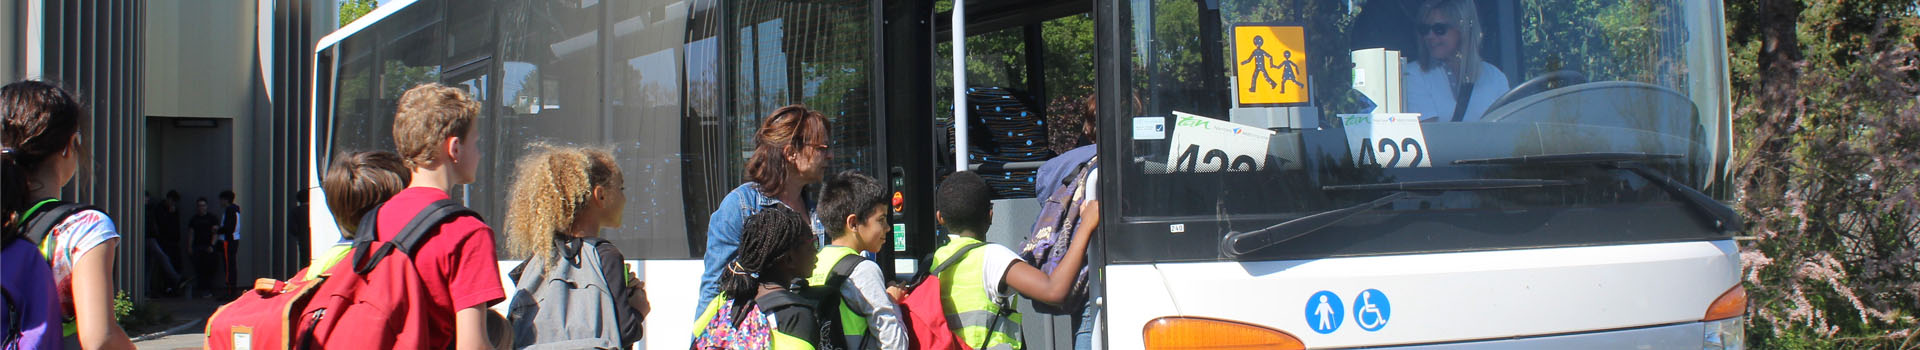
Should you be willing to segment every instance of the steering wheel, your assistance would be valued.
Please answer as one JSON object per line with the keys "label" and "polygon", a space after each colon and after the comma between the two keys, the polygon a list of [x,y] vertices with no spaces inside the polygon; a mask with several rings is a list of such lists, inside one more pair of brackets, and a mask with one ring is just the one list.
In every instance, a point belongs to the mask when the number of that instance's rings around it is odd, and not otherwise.
{"label": "steering wheel", "polygon": [[1540,75],[1518,85],[1492,102],[1486,110],[1491,111],[1519,99],[1541,92],[1552,89],[1586,82],[1586,77],[1580,72],[1569,70],[1560,70]]}

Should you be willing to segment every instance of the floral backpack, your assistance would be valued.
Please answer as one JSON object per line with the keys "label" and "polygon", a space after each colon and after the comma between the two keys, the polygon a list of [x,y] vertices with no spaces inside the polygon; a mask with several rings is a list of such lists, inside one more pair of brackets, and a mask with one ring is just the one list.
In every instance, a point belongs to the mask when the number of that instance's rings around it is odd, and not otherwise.
{"label": "floral backpack", "polygon": [[758,301],[748,298],[749,305],[739,311],[734,309],[735,300],[723,294],[712,301],[695,325],[694,341],[691,348],[697,350],[762,350],[766,349],[785,350],[813,350],[812,341],[780,332],[766,311],[777,312],[783,309],[794,307],[811,308],[811,304],[797,294],[785,292],[761,298],[766,300]]}

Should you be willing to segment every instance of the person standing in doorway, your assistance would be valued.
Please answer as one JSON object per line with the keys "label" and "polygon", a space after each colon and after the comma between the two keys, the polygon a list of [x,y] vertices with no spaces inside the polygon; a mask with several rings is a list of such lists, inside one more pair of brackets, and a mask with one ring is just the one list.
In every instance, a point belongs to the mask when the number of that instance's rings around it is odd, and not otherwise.
{"label": "person standing in doorway", "polygon": [[176,293],[175,287],[184,280],[183,275],[175,267],[172,257],[178,254],[173,248],[179,240],[178,217],[168,218],[168,203],[162,199],[149,199],[146,204],[146,235],[143,246],[148,254],[146,261],[154,266],[166,279],[154,278],[149,281],[151,289],[163,295],[171,295]]}
{"label": "person standing in doorway", "polygon": [[220,192],[219,196],[223,210],[219,223],[215,230],[218,234],[215,239],[218,243],[223,268],[222,275],[225,282],[224,288],[229,291],[237,288],[237,275],[236,264],[238,257],[238,245],[241,238],[241,220],[239,216],[240,208],[235,202],[236,194],[230,190]]}
{"label": "person standing in doorway", "polygon": [[181,212],[179,208],[180,194],[174,190],[169,190],[165,195],[165,199],[159,219],[162,232],[171,239],[162,242],[162,247],[166,249],[167,255],[172,258],[172,262],[178,271],[186,280],[190,281],[195,278],[189,261],[190,247],[190,237],[183,236]]}
{"label": "person standing in doorway", "polygon": [[216,229],[219,225],[219,218],[210,211],[208,200],[204,196],[196,199],[196,213],[188,220],[190,255],[195,275],[200,277],[195,285],[196,289],[202,291],[196,296],[211,297],[210,292],[214,285],[213,278],[220,269],[221,260],[215,249]]}

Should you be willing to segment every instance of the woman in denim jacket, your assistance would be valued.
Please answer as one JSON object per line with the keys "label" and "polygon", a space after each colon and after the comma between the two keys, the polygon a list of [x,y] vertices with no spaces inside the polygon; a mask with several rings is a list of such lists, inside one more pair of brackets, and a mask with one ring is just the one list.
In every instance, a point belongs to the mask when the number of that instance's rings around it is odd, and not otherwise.
{"label": "woman in denim jacket", "polygon": [[734,258],[745,219],[763,209],[780,205],[807,216],[817,238],[825,231],[814,214],[814,200],[802,190],[808,185],[822,182],[827,164],[832,155],[827,144],[828,122],[824,115],[800,105],[789,105],[776,110],[763,120],[754,138],[756,147],[746,166],[747,181],[727,194],[710,217],[707,230],[703,272],[700,287],[700,298],[695,306],[705,306],[718,292],[718,282],[725,264]]}

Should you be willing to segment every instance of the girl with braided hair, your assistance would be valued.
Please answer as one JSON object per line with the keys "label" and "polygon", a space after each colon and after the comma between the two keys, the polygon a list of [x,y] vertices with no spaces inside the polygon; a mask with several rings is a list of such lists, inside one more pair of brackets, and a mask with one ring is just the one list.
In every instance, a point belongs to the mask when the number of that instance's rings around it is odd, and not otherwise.
{"label": "girl with braided hair", "polygon": [[707,305],[695,324],[694,349],[704,350],[739,349],[811,350],[818,341],[818,331],[813,316],[812,303],[789,289],[798,278],[801,285],[810,274],[818,257],[814,237],[804,217],[794,211],[781,207],[772,207],[752,215],[745,220],[743,236],[735,258],[726,264],[719,284],[721,292]]}
{"label": "girl with braided hair", "polygon": [[[561,261],[579,264],[589,250],[597,255],[599,270],[612,298],[610,302],[616,325],[601,325],[618,331],[620,344],[634,344],[643,336],[643,321],[650,308],[642,282],[625,267],[624,256],[613,243],[600,237],[600,229],[620,227],[625,203],[623,172],[609,152],[601,149],[534,144],[534,153],[519,160],[514,181],[509,190],[511,198],[507,214],[508,248],[512,253],[542,264],[523,264],[508,273],[511,279],[518,282],[523,274],[544,275]],[[533,329],[537,332],[515,335],[515,348],[532,345],[537,342],[558,340],[532,336],[542,330],[551,332],[554,325],[520,324],[514,328]],[[515,295],[536,295],[536,290],[521,289]],[[541,266],[542,271],[526,271],[529,265]],[[531,314],[514,322],[530,322]],[[561,338],[581,336],[577,334],[562,334]]]}

